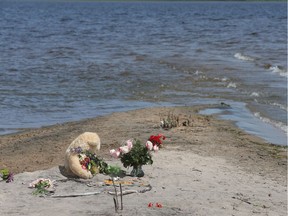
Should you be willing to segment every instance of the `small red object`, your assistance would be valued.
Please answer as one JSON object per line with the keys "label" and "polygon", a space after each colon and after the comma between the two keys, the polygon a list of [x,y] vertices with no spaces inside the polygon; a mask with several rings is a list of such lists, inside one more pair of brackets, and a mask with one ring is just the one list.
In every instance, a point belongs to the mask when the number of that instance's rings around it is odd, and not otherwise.
{"label": "small red object", "polygon": [[149,142],[150,140],[153,144],[154,147],[155,145],[159,147],[162,147],[162,140],[165,140],[166,137],[162,134],[158,134],[157,136],[151,135],[149,139]]}
{"label": "small red object", "polygon": [[161,208],[163,207],[161,203],[156,203],[156,207]]}
{"label": "small red object", "polygon": [[153,203],[150,202],[148,205],[149,209],[151,207],[153,207]]}

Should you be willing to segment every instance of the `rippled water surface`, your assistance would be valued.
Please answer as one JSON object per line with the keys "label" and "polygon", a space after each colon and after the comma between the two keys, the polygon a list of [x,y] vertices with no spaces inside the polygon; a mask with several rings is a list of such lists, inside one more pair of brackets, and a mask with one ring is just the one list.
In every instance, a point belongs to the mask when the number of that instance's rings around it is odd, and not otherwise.
{"label": "rippled water surface", "polygon": [[231,101],[245,103],[254,116],[283,131],[287,130],[287,3],[225,3],[213,2],[199,3],[131,2],[127,3],[105,2],[22,2],[0,1],[0,133],[8,133],[20,128],[35,127],[85,118],[125,110],[158,105],[185,105]]}

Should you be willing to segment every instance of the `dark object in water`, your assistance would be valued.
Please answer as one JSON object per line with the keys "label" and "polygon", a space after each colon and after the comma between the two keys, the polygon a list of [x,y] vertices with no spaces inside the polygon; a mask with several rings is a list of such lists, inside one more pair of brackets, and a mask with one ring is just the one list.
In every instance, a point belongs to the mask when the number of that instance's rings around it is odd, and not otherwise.
{"label": "dark object in water", "polygon": [[226,107],[224,108],[228,107],[232,107],[230,105],[223,102],[220,103],[221,107]]}

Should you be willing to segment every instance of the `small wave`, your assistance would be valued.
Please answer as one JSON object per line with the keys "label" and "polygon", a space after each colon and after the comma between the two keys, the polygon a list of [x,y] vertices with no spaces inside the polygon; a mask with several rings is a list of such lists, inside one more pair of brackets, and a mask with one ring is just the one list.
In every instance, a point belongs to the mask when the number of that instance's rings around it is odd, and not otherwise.
{"label": "small wave", "polygon": [[247,56],[244,55],[240,53],[237,53],[233,56],[236,58],[240,60],[249,61],[254,61],[254,58]]}
{"label": "small wave", "polygon": [[198,76],[198,75],[203,74],[203,72],[196,70],[196,72],[194,74]]}
{"label": "small wave", "polygon": [[230,82],[227,86],[227,88],[236,88],[237,87],[236,83]]}
{"label": "small wave", "polygon": [[229,78],[225,77],[220,80],[223,82],[225,82],[229,80],[227,79]]}
{"label": "small wave", "polygon": [[283,67],[279,66],[270,66],[269,69],[274,73],[276,73],[280,75],[281,76],[288,77],[288,74],[287,69],[286,71]]}
{"label": "small wave", "polygon": [[284,131],[287,135],[288,129],[287,125],[284,124],[280,122],[277,122],[267,118],[261,116],[259,112],[255,112],[257,113],[254,113],[254,116],[258,118],[262,121],[266,123],[270,124],[276,127],[277,128],[282,129],[280,130]]}
{"label": "small wave", "polygon": [[259,93],[255,92],[253,92],[249,95],[252,97],[259,97],[260,96]]}
{"label": "small wave", "polygon": [[273,106],[276,106],[283,110],[287,111],[288,113],[288,107],[278,103],[272,103]]}

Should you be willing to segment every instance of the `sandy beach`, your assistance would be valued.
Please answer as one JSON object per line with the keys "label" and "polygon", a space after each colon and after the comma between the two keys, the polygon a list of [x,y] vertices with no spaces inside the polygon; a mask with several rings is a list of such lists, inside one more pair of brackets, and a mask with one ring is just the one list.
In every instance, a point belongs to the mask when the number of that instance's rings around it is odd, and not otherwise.
{"label": "sandy beach", "polygon": [[[263,215],[287,216],[287,148],[270,144],[259,138],[248,134],[234,126],[232,122],[217,119],[213,116],[207,116],[196,114],[201,107],[194,107],[166,107],[150,108],[118,113],[86,120],[61,124],[35,129],[28,129],[15,134],[0,136],[0,168],[7,168],[16,174],[12,183],[0,182],[0,215],[172,215]],[[126,176],[125,180],[134,182],[136,184],[123,186],[125,191],[134,190],[134,192],[123,196],[123,210],[115,212],[113,200],[113,187],[102,183],[110,177],[100,174],[96,175],[92,180],[69,180],[63,173],[64,154],[67,147],[77,136],[86,131],[95,132],[99,134],[102,143],[99,155],[105,159],[108,163],[121,165],[119,160],[110,158],[109,150],[120,145],[124,141],[130,138],[137,138],[144,142],[153,134],[163,133],[166,137],[163,148],[158,152],[153,154],[154,163],[143,167],[146,176],[139,179]],[[28,188],[29,183],[40,177],[49,178],[56,181],[55,193],[51,196],[39,197],[32,194],[32,189]],[[159,126],[161,118],[166,116],[170,113],[179,116],[181,125],[165,131]],[[70,195],[91,192],[100,192],[94,195],[71,197],[52,197],[58,195]],[[142,192],[148,185],[152,186],[148,191]],[[163,208],[155,207],[156,203],[160,203]],[[153,207],[148,207],[149,203],[153,203]]]}

